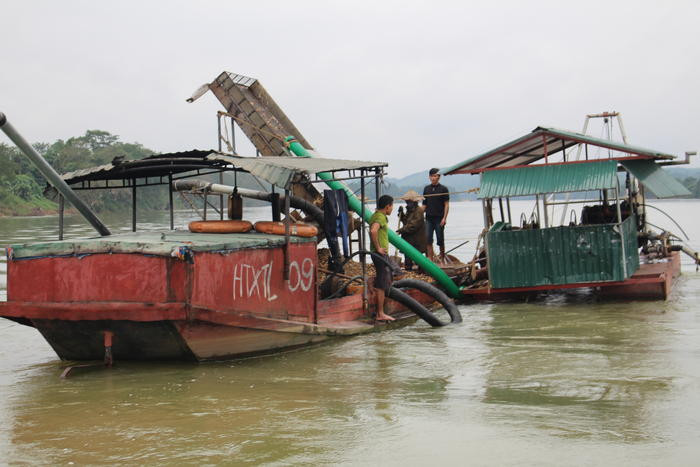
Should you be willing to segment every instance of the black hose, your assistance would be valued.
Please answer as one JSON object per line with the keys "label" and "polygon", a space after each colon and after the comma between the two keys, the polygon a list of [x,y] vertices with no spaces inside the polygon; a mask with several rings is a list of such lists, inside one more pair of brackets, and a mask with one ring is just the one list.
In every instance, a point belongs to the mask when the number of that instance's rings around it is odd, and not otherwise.
{"label": "black hose", "polygon": [[[337,290],[327,297],[324,299],[332,299],[336,297],[346,290],[349,285],[353,282],[358,280],[358,278],[361,282],[362,277],[361,275],[357,275],[350,278],[337,289],[339,290]],[[324,283],[325,285],[325,280]]]}
{"label": "black hose", "polygon": [[[404,288],[414,288],[432,297],[442,305],[448,313],[452,324],[462,322],[462,317],[457,306],[442,290],[427,282],[415,279],[403,279],[392,283],[393,287]],[[449,324],[448,322],[441,325]]]}
{"label": "black hose", "polygon": [[408,308],[433,327],[440,327],[446,325],[425,307],[416,300],[406,293],[397,288],[392,286],[389,290],[387,297],[400,303]]}

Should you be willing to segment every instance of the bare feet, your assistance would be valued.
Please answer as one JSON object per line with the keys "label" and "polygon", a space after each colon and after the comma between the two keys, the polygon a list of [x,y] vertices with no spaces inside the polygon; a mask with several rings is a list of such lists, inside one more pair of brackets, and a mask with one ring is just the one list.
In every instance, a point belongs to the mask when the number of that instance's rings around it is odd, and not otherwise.
{"label": "bare feet", "polygon": [[391,317],[391,316],[384,313],[380,313],[382,314],[377,314],[376,319],[376,321],[384,321],[386,322],[395,321],[395,318]]}

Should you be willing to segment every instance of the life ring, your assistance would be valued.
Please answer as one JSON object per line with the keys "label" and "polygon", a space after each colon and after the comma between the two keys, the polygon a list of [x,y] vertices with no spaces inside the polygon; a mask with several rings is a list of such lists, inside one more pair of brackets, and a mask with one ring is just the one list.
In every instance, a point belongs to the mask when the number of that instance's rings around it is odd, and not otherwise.
{"label": "life ring", "polygon": [[191,232],[198,233],[243,233],[248,232],[254,227],[250,222],[241,220],[213,220],[211,221],[194,221],[189,223],[188,227]]}
{"label": "life ring", "polygon": [[[260,221],[255,223],[254,227],[257,232],[268,234],[283,235],[285,234],[285,225],[283,222],[265,221]],[[318,233],[318,229],[314,226],[301,223],[292,223],[289,227],[289,231],[290,235],[302,237],[315,237]]]}

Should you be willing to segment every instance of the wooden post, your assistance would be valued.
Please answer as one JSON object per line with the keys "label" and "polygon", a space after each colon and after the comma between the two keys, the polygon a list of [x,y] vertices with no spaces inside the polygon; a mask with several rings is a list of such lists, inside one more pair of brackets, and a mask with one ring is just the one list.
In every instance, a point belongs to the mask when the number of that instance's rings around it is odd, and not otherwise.
{"label": "wooden post", "polygon": [[284,259],[284,280],[289,281],[290,258],[289,254],[290,234],[290,191],[287,187],[285,190],[284,211],[285,217],[284,221],[285,231],[285,236]]}
{"label": "wooden post", "polygon": [[64,234],[64,219],[65,203],[63,195],[59,193],[59,241],[63,240]]}
{"label": "wooden post", "polygon": [[137,197],[136,180],[134,177],[132,180],[132,232],[136,232],[137,216]]}

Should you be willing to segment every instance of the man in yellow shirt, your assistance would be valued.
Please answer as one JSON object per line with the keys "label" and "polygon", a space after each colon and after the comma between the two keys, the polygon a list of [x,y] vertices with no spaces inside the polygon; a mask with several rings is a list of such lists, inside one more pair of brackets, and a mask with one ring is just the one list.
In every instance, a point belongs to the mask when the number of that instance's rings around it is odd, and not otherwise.
{"label": "man in yellow shirt", "polygon": [[389,266],[388,247],[389,243],[388,238],[388,217],[393,209],[393,198],[388,195],[383,195],[377,201],[376,209],[369,221],[370,227],[370,249],[376,272],[376,276],[374,284],[374,288],[376,300],[376,321],[392,321],[395,319],[384,312],[384,308],[385,298],[391,288],[392,280],[392,272]]}

